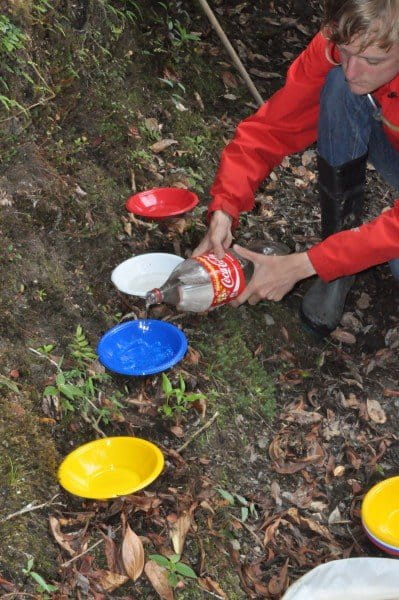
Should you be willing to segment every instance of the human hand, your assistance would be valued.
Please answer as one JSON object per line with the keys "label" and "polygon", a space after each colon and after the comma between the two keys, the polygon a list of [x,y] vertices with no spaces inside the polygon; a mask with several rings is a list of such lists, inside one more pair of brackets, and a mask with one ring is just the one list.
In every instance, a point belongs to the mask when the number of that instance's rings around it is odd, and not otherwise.
{"label": "human hand", "polygon": [[216,210],[211,217],[210,224],[207,232],[200,244],[195,248],[192,254],[192,258],[208,252],[213,252],[218,259],[223,259],[226,250],[231,246],[232,240],[232,234],[231,229],[232,217],[223,211],[221,210]]}
{"label": "human hand", "polygon": [[252,305],[264,299],[275,301],[281,300],[285,294],[289,292],[295,284],[300,280],[315,274],[315,269],[310,261],[306,252],[280,256],[267,256],[250,251],[235,244],[233,248],[238,255],[250,260],[254,263],[254,269],[253,276],[244,290],[231,304],[236,307],[247,301]]}

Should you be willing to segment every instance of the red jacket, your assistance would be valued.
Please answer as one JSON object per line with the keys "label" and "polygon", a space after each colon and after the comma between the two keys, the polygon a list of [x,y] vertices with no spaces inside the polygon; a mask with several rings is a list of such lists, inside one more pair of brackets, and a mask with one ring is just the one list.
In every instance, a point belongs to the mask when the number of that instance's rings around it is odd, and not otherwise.
{"label": "red jacket", "polygon": [[[237,225],[239,213],[253,209],[254,194],[259,185],[282,160],[284,156],[301,151],[316,141],[319,110],[319,96],[328,72],[339,59],[339,51],[319,32],[307,47],[289,68],[285,85],[279,90],[252,115],[238,125],[234,138],[223,151],[219,168],[211,192],[213,198],[209,206],[209,212],[221,209],[233,217],[233,225]],[[399,201],[394,207],[367,224],[355,229],[335,234],[309,250],[309,257],[318,274],[325,280],[329,281],[343,275],[355,273],[366,268],[399,256]],[[399,151],[399,75],[373,93],[382,109],[384,130],[391,144]]]}

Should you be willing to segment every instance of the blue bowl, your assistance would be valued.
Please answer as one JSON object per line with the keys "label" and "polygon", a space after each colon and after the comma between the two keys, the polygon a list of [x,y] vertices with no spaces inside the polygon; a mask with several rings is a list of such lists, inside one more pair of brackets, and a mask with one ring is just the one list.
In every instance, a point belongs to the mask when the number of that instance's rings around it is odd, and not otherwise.
{"label": "blue bowl", "polygon": [[105,367],[118,374],[139,376],[152,375],[163,371],[173,366],[183,358],[187,350],[187,340],[185,334],[175,326],[163,321],[152,319],[144,319],[124,322],[107,331],[100,340],[97,347],[97,352],[100,361]]}

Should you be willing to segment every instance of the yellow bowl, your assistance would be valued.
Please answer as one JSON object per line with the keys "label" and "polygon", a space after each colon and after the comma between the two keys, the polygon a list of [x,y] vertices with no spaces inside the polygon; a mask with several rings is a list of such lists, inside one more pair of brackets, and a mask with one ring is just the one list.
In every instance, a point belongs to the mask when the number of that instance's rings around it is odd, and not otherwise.
{"label": "yellow bowl", "polygon": [[164,457],[159,448],[149,441],[140,438],[124,436],[99,439],[85,444],[72,451],[63,461],[58,470],[59,484],[72,494],[86,498],[103,500],[130,494],[144,488],[156,479],[163,469],[164,463]]}
{"label": "yellow bowl", "polygon": [[382,543],[399,549],[399,476],[395,476],[384,480],[374,486],[368,491],[363,500],[361,508],[361,517],[363,525],[369,533]]}

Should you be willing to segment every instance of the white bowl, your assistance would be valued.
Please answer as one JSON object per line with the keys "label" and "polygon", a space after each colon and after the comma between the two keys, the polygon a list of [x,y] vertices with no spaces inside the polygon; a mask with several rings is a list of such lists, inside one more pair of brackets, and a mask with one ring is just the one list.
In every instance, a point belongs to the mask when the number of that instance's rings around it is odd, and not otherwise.
{"label": "white bowl", "polygon": [[167,279],[174,268],[185,259],[177,255],[165,253],[147,253],[132,257],[119,264],[112,272],[111,276],[111,280],[118,290],[127,294],[141,297],[145,297],[148,291],[156,287],[160,287]]}

